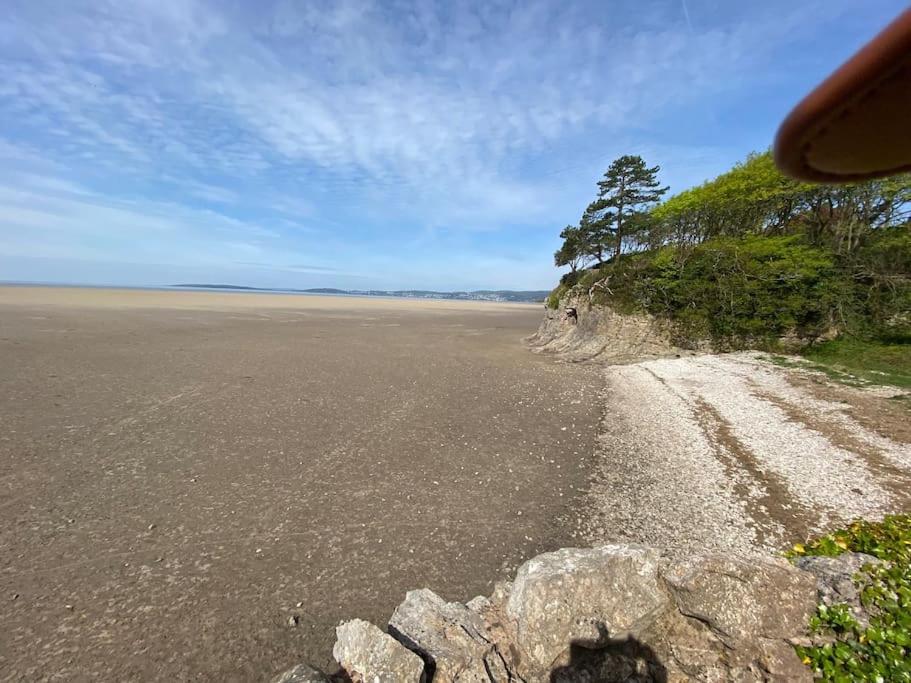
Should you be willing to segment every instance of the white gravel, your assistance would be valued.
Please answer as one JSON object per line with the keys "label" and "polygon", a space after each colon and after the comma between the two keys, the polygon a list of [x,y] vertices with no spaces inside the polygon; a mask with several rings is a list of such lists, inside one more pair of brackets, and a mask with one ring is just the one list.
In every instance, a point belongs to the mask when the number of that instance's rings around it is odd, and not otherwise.
{"label": "white gravel", "polygon": [[[786,380],[789,369],[777,367],[752,352],[655,360],[606,368],[605,413],[600,441],[600,465],[591,492],[591,506],[582,515],[582,528],[592,544],[612,540],[638,541],[679,548],[693,545],[744,550],[756,546],[776,548],[857,517],[876,518],[896,509],[895,490],[911,485],[911,447],[866,429],[850,416],[850,405],[819,400]],[[888,473],[876,464],[886,459],[892,468]]]}

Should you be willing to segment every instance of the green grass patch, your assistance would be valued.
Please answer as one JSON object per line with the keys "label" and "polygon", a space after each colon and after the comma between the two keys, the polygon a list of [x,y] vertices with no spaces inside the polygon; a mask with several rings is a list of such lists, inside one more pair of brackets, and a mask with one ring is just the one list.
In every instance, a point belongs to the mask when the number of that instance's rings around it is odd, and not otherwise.
{"label": "green grass patch", "polygon": [[833,642],[817,647],[796,647],[798,654],[821,680],[837,682],[860,681],[911,681],[911,515],[887,516],[882,522],[857,521],[845,528],[804,544],[797,544],[786,554],[790,557],[813,555],[835,556],[848,551],[867,553],[885,561],[881,566],[866,565],[855,578],[862,587],[861,601],[871,615],[869,627],[863,628],[846,605],[820,606],[810,625],[812,631],[832,637]]}
{"label": "green grass patch", "polygon": [[818,363],[812,362],[803,358],[790,356],[771,355],[766,357],[766,360],[781,367],[792,368],[815,371],[823,374],[831,380],[843,384],[854,387],[862,387],[867,386],[871,383],[855,375],[836,368]]}
{"label": "green grass patch", "polygon": [[802,355],[828,374],[852,376],[868,383],[892,385],[903,388],[911,388],[911,343],[905,340],[890,343],[846,338],[842,338],[806,348]]}

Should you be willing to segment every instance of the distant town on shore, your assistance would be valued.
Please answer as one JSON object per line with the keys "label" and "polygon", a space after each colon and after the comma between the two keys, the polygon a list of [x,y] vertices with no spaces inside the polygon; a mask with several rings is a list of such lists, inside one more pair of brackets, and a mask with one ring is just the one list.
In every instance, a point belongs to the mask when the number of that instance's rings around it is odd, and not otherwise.
{"label": "distant town on shore", "polygon": [[306,289],[278,288],[266,288],[226,284],[190,283],[172,285],[176,288],[248,291],[358,296],[368,296],[412,298],[512,302],[542,303],[550,292],[543,290],[515,291],[511,290],[487,290],[442,292],[429,290],[352,290],[333,288],[310,288]]}

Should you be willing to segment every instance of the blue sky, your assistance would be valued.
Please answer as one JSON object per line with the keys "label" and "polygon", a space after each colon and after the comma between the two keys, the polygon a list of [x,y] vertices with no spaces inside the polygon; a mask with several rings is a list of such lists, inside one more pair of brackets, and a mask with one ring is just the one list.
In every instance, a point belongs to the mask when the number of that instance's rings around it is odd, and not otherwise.
{"label": "blue sky", "polygon": [[0,279],[156,286],[189,281],[284,287],[412,288],[551,288],[558,275],[551,262],[561,226],[577,221],[610,159],[629,152],[662,166],[661,178],[674,192],[718,174],[751,151],[768,148],[778,122],[797,99],[905,7],[903,2],[878,0],[732,2],[716,0],[553,2],[374,2],[363,0],[320,2],[208,2],[189,0],[106,0],[54,2],[12,0],[0,17]]}

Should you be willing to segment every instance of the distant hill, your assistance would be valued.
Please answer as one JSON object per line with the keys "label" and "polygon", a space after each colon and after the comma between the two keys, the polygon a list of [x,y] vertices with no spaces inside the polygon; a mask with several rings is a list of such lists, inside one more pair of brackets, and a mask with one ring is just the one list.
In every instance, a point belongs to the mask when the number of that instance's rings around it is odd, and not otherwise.
{"label": "distant hill", "polygon": [[362,296],[372,296],[456,300],[481,300],[505,302],[517,302],[536,303],[544,301],[549,292],[545,290],[517,291],[513,290],[483,290],[444,292],[429,290],[349,290],[334,288],[284,289],[255,287],[225,284],[198,283],[185,283],[172,286],[178,288],[251,291],[262,292],[297,293]]}

